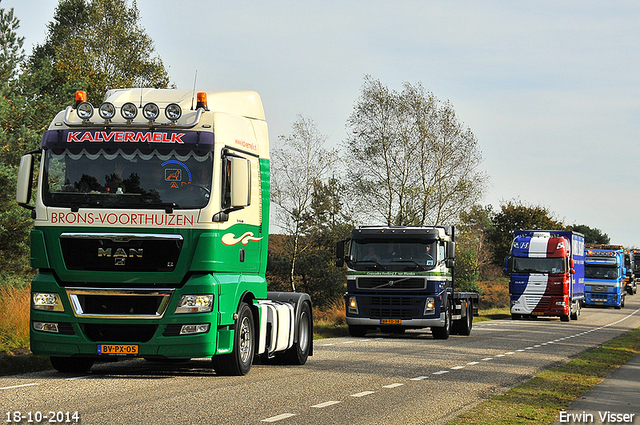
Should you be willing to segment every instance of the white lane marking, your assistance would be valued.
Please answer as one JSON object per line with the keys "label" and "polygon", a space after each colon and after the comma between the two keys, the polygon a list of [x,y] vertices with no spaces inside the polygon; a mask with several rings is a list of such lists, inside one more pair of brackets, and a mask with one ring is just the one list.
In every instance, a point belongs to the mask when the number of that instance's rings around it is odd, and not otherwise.
{"label": "white lane marking", "polygon": [[450,368],[453,370],[458,370],[463,368],[466,366],[455,366]]}
{"label": "white lane marking", "polygon": [[1,387],[0,390],[3,390],[12,389],[26,387],[39,385],[39,383],[29,383],[31,384],[14,385],[16,386]]}
{"label": "white lane marking", "polygon": [[328,401],[326,402],[311,406],[313,408],[323,408],[331,406],[337,404],[341,403],[341,401]]}
{"label": "white lane marking", "polygon": [[429,377],[425,376],[419,376],[417,377],[409,379],[413,381],[418,381],[427,379]]}
{"label": "white lane marking", "polygon": [[503,354],[499,354],[494,357],[505,357],[505,355]]}
{"label": "white lane marking", "polygon": [[376,392],[374,391],[363,391],[365,392],[355,393],[357,394],[352,394],[351,397],[356,397],[358,398],[373,394]]}
{"label": "white lane marking", "polygon": [[343,344],[348,344],[355,343],[355,341],[344,341]]}
{"label": "white lane marking", "polygon": [[275,422],[286,419],[291,417],[296,416],[296,414],[290,413],[286,413],[284,414],[278,415],[273,417],[261,420],[261,422]]}
{"label": "white lane marking", "polygon": [[322,344],[321,346],[326,347],[333,346],[336,344],[330,343],[326,344]]}
{"label": "white lane marking", "polygon": [[440,375],[445,374],[450,372],[447,370],[442,370],[440,371],[432,373],[435,375]]}
{"label": "white lane marking", "polygon": [[515,352],[506,352],[505,355],[511,355],[515,354]]}
{"label": "white lane marking", "polygon": [[488,361],[493,359],[492,357],[489,357],[481,359],[481,361]]}
{"label": "white lane marking", "polygon": [[392,384],[391,384],[383,386],[383,388],[388,388],[390,389],[399,387],[405,385],[401,383],[394,383]]}
{"label": "white lane marking", "polygon": [[480,363],[476,361],[472,362],[467,363],[467,365],[476,365]]}

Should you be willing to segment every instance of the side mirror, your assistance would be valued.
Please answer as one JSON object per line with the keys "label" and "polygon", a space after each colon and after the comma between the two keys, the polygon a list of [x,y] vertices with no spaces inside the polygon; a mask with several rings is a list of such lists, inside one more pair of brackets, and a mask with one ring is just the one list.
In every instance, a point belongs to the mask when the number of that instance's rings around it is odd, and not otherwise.
{"label": "side mirror", "polygon": [[336,243],[336,258],[335,265],[338,267],[342,267],[344,264],[344,250],[345,242],[346,241],[342,240]]}
{"label": "side mirror", "polygon": [[231,188],[231,208],[250,206],[250,199],[251,193],[250,189],[251,179],[251,170],[249,161],[243,158],[235,157],[229,157],[231,170],[230,174]]}
{"label": "side mirror", "polygon": [[28,205],[31,199],[31,194],[33,174],[33,169],[34,163],[32,154],[27,154],[21,157],[16,189],[16,200],[19,205],[25,208],[33,210],[35,208]]}
{"label": "side mirror", "polygon": [[455,259],[455,242],[451,241],[450,241],[446,243],[446,248],[445,257],[448,259]]}
{"label": "side mirror", "polygon": [[509,275],[509,267],[510,257],[506,257],[504,260],[504,263],[503,274],[508,275]]}

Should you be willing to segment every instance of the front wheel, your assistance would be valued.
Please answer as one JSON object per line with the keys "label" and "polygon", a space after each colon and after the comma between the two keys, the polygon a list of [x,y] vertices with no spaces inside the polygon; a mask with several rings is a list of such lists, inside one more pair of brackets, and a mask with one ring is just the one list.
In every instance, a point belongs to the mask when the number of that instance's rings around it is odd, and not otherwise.
{"label": "front wheel", "polygon": [[580,301],[578,301],[574,303],[575,308],[573,312],[572,310],[569,317],[573,320],[578,320],[580,313],[581,306]]}
{"label": "front wheel", "polygon": [[250,307],[245,303],[241,303],[238,313],[238,317],[234,329],[234,341],[232,353],[213,357],[213,365],[217,374],[228,376],[241,376],[245,375],[250,371],[255,351],[255,332],[253,314]]}
{"label": "front wheel", "polygon": [[449,308],[445,305],[444,309],[445,317],[445,322],[443,327],[431,327],[433,338],[436,339],[446,339],[450,336],[451,330],[451,314]]}

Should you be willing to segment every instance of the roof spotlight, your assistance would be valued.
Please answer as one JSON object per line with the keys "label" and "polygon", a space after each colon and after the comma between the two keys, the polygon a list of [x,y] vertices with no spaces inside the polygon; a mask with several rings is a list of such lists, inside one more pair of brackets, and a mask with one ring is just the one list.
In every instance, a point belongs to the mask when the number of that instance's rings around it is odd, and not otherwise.
{"label": "roof spotlight", "polygon": [[182,112],[181,107],[177,104],[175,103],[171,103],[165,107],[165,114],[168,119],[172,121],[177,121],[181,116]]}
{"label": "roof spotlight", "polygon": [[124,104],[123,104],[121,108],[121,114],[123,118],[129,121],[133,120],[137,116],[138,110],[134,103],[128,102]]}
{"label": "roof spotlight", "polygon": [[76,110],[76,112],[79,118],[80,118],[84,121],[88,121],[92,116],[94,112],[94,108],[93,107],[90,103],[86,102],[81,102],[78,106]]}
{"label": "roof spotlight", "polygon": [[107,121],[112,119],[115,116],[116,112],[115,106],[112,103],[108,102],[104,102],[99,106],[98,111],[99,114],[101,118]]}
{"label": "roof spotlight", "polygon": [[142,113],[145,118],[150,121],[155,121],[158,117],[160,113],[160,110],[158,106],[154,103],[148,103],[144,105]]}

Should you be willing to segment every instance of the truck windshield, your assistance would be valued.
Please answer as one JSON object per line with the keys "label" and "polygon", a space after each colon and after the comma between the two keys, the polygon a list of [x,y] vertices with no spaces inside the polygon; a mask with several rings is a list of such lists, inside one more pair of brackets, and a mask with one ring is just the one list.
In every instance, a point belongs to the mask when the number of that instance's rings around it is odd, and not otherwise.
{"label": "truck windshield", "polygon": [[541,258],[519,257],[512,257],[512,272],[517,273],[533,273],[556,274],[560,274],[565,273],[564,259],[560,257],[556,258]]}
{"label": "truck windshield", "polygon": [[48,206],[77,208],[81,207],[150,208],[201,208],[207,205],[211,193],[213,161],[211,151],[200,154],[190,151],[179,154],[175,151],[163,151],[156,149],[97,149],[78,148],[73,149],[48,150],[43,153],[44,175],[43,202]]}
{"label": "truck windshield", "polygon": [[351,242],[350,261],[350,266],[355,269],[360,270],[380,270],[413,271],[417,269],[426,270],[434,268],[438,262],[437,245],[435,241],[403,241],[399,242],[395,241],[365,240],[355,240]]}
{"label": "truck windshield", "polygon": [[617,266],[585,265],[585,278],[606,279],[615,279],[619,278]]}

